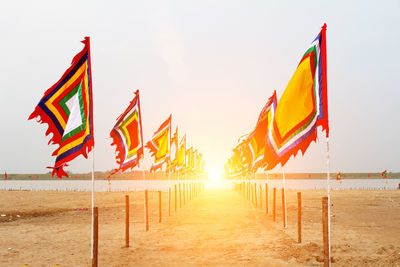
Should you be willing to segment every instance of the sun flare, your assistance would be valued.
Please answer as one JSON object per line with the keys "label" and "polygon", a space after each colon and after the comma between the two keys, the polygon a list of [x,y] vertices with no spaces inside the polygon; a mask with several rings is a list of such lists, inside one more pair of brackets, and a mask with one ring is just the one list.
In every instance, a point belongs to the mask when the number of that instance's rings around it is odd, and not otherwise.
{"label": "sun flare", "polygon": [[220,170],[216,169],[210,169],[208,173],[208,177],[209,181],[214,183],[220,181],[222,173]]}

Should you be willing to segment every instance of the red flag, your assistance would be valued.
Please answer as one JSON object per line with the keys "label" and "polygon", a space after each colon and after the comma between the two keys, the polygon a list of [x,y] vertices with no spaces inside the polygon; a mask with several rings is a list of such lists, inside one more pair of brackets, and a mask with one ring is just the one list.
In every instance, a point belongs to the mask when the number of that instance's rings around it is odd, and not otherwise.
{"label": "red flag", "polygon": [[139,90],[136,90],[134,99],[130,103],[126,110],[117,118],[117,122],[110,133],[113,140],[112,145],[116,145],[116,157],[119,167],[112,172],[109,177],[120,170],[125,171],[126,169],[133,168],[139,164],[139,160],[143,155],[143,141],[142,126],[140,105]]}
{"label": "red flag", "polygon": [[154,162],[151,167],[150,171],[155,171],[160,168],[161,168],[163,163],[170,159],[171,134],[171,114],[167,120],[163,122],[159,128],[154,134],[151,140],[147,142],[148,143],[144,146],[150,150],[151,154],[154,158]]}

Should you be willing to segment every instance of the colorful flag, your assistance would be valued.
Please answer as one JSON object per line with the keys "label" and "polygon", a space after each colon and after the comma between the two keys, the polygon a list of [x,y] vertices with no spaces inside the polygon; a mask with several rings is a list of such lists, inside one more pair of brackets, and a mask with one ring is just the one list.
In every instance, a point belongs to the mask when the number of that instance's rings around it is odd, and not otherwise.
{"label": "colorful flag", "polygon": [[225,166],[227,176],[232,178],[237,176],[246,174],[249,171],[251,163],[250,162],[250,158],[251,158],[248,144],[248,140],[249,134],[247,134],[239,138],[239,142],[237,146],[233,149],[233,153],[231,157],[228,161]]}
{"label": "colorful flag", "polygon": [[154,134],[151,140],[147,142],[145,147],[149,149],[151,154],[154,158],[154,162],[151,167],[149,171],[155,171],[162,167],[163,163],[167,162],[170,158],[171,134],[171,114],[166,121],[162,123],[162,124],[159,128]]}
{"label": "colorful flag", "polygon": [[117,162],[120,166],[111,173],[110,176],[114,174],[120,170],[124,171],[129,168],[133,168],[139,164],[139,160],[143,155],[143,142],[142,125],[140,105],[139,90],[137,90],[133,99],[125,111],[117,118],[117,122],[109,134],[113,140],[112,145],[116,145],[116,156]]}
{"label": "colorful flag", "polygon": [[185,168],[186,164],[186,133],[181,140],[181,141],[179,145],[178,156],[178,170],[183,170]]}
{"label": "colorful flag", "polygon": [[193,150],[192,156],[191,171],[197,171],[197,158],[198,150],[196,149],[197,150]]}
{"label": "colorful flag", "polygon": [[249,148],[251,158],[250,156],[251,170],[256,171],[260,167],[267,163],[264,160],[264,153],[268,130],[270,126],[276,107],[277,100],[276,99],[276,93],[275,90],[273,94],[263,108],[260,114],[255,128],[251,134],[249,135],[247,143]]}
{"label": "colorful flag", "polygon": [[86,46],[73,59],[71,65],[62,76],[60,80],[47,90],[33,112],[28,119],[38,118],[38,123],[48,123],[48,129],[45,135],[53,134],[48,144],[54,144],[59,145],[52,155],[56,157],[52,175],[56,174],[60,178],[69,175],[62,169],[72,160],[81,154],[87,159],[87,154],[91,151],[94,145],[93,130],[93,116],[92,85],[90,55],[90,38],[86,37],[82,42]]}
{"label": "colorful flag", "polygon": [[176,127],[176,130],[174,134],[171,139],[171,159],[169,162],[168,171],[171,172],[175,172],[178,164],[178,127]]}
{"label": "colorful flag", "polygon": [[187,149],[185,155],[186,153],[186,161],[187,163],[186,168],[187,172],[192,171],[193,165],[193,147],[189,147],[191,148]]}
{"label": "colorful flag", "polygon": [[387,170],[386,170],[382,172],[381,175],[383,179],[386,178],[387,178]]}
{"label": "colorful flag", "polygon": [[197,157],[196,160],[197,158],[196,167],[196,171],[200,172],[204,171],[202,169],[202,165],[203,157],[202,153],[198,153]]}
{"label": "colorful flag", "polygon": [[302,58],[295,72],[278,103],[271,126],[269,130],[264,156],[268,164],[266,169],[269,170],[273,168],[280,162],[283,167],[291,155],[296,155],[299,150],[304,154],[310,143],[316,140],[317,136],[317,126],[322,126],[327,138],[329,135],[328,114],[327,91],[326,42],[326,23],[320,32]]}

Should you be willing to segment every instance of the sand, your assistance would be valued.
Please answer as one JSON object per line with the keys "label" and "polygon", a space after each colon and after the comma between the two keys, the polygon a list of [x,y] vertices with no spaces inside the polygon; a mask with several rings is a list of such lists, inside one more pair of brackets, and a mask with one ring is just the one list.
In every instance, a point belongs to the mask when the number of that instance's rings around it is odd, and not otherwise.
{"label": "sand", "polygon": [[[322,244],[321,201],[324,191],[302,191],[303,213],[303,243],[297,244],[297,196],[295,191],[288,191],[288,228],[283,230],[280,190],[277,195],[277,222],[272,222],[272,214],[266,215],[264,196],[262,206],[256,207],[237,191],[205,191],[176,211],[172,201],[171,217],[167,216],[167,194],[163,192],[163,221],[158,223],[158,193],[150,191],[150,231],[145,231],[143,208],[143,192],[129,192],[95,193],[96,203],[99,208],[99,266],[295,266],[322,266]],[[90,207],[90,193],[74,192],[56,192],[0,191],[0,214],[7,214],[0,218],[0,266],[20,266],[26,264],[30,266],[91,266],[90,253],[90,243],[91,215],[90,210],[75,210]],[[332,196],[332,254],[334,266],[400,266],[400,191],[333,191]],[[125,239],[125,193],[131,197],[130,248],[124,248]]]}

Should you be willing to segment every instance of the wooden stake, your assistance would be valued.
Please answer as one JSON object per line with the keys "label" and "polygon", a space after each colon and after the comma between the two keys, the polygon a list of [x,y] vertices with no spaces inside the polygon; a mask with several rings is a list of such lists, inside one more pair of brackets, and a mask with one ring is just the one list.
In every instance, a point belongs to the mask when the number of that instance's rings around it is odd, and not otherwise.
{"label": "wooden stake", "polygon": [[329,266],[329,250],[328,231],[328,197],[322,197],[322,212],[323,232],[323,238],[324,258],[324,267]]}
{"label": "wooden stake", "polygon": [[168,199],[168,204],[169,202],[168,207],[168,216],[170,216],[170,212],[171,202],[171,188],[167,189],[169,190]]}
{"label": "wooden stake", "polygon": [[181,209],[182,205],[182,194],[181,189],[181,185],[179,182],[179,202],[180,204],[179,206]]}
{"label": "wooden stake", "polygon": [[145,228],[147,232],[149,229],[148,211],[148,190],[145,190]]}
{"label": "wooden stake", "polygon": [[175,212],[177,209],[177,186],[175,183],[174,187],[175,191],[175,203],[174,201],[175,207]]}
{"label": "wooden stake", "polygon": [[285,204],[286,206],[285,197],[285,190],[286,189],[282,188],[282,207],[283,223],[283,227],[286,228],[286,219],[285,221],[286,213],[286,209]]}
{"label": "wooden stake", "polygon": [[125,230],[125,235],[126,243],[125,247],[129,247],[129,195],[126,195],[125,198],[126,206],[125,211],[126,211]]}
{"label": "wooden stake", "polygon": [[248,200],[251,201],[251,184],[249,181],[247,185],[248,193]]}
{"label": "wooden stake", "polygon": [[92,267],[97,267],[98,265],[98,207],[93,207],[94,220],[93,221],[93,254],[92,263]]}
{"label": "wooden stake", "polygon": [[252,184],[250,184],[250,188],[251,192],[250,200],[254,203],[254,188]]}
{"label": "wooden stake", "polygon": [[161,199],[162,195],[160,194],[162,194],[160,190],[158,193],[159,193],[159,222],[162,222],[162,203]]}
{"label": "wooden stake", "polygon": [[268,208],[269,208],[268,192],[268,185],[266,182],[265,186],[266,198],[266,214],[270,213],[269,212]]}
{"label": "wooden stake", "polygon": [[246,186],[245,184],[245,190],[246,192],[245,191],[246,199],[249,200],[249,193],[248,182],[245,182]]}
{"label": "wooden stake", "polygon": [[255,207],[257,207],[257,185],[258,184],[254,183],[254,199]]}
{"label": "wooden stake", "polygon": [[276,221],[276,188],[273,188],[273,221]]}
{"label": "wooden stake", "polygon": [[301,225],[301,217],[302,213],[301,208],[301,192],[299,192],[297,193],[298,205],[298,243],[301,243],[302,242],[301,229],[302,228]]}
{"label": "wooden stake", "polygon": [[183,184],[182,187],[183,202],[183,207],[185,205],[186,199],[185,195],[186,189],[185,191],[186,184]]}

